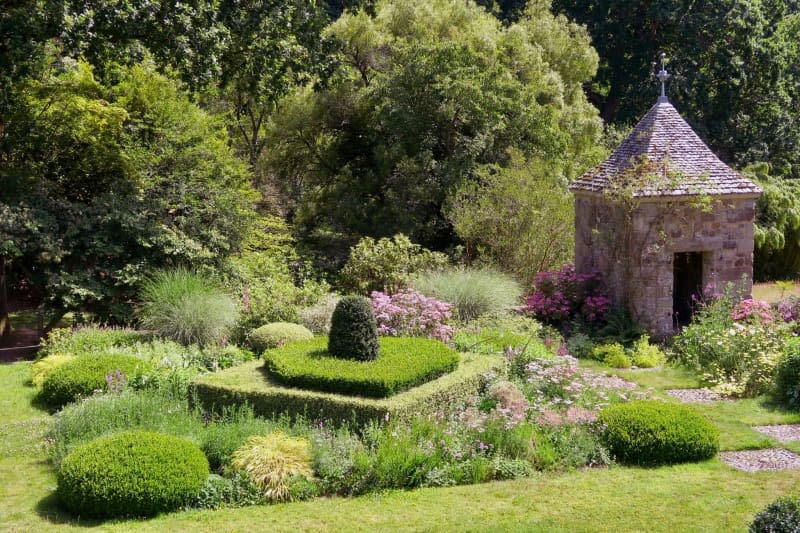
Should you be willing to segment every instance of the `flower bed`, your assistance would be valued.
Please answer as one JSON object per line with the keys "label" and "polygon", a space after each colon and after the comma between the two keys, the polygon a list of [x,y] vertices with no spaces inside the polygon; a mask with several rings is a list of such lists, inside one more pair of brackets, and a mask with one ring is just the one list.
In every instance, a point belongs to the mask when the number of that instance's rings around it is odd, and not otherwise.
{"label": "flower bed", "polygon": [[327,339],[323,337],[309,341],[294,343],[265,353],[265,368],[274,379],[283,384],[311,390],[380,398],[392,396],[398,392],[427,382],[455,369],[458,365],[459,358],[457,353],[439,341],[417,338],[382,338],[380,342],[380,356],[374,360],[368,361],[349,360],[332,356],[327,349]]}

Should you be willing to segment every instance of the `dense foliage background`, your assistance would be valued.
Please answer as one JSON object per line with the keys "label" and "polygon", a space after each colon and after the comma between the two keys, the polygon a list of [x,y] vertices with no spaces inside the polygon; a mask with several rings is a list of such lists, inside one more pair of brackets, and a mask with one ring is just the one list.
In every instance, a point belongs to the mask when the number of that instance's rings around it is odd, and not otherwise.
{"label": "dense foliage background", "polygon": [[276,303],[275,318],[291,317],[291,302],[313,303],[321,274],[333,281],[360,237],[391,237],[401,232],[426,248],[449,253],[456,261],[490,263],[528,286],[536,273],[570,261],[572,213],[566,184],[605,156],[618,138],[654,103],[657,87],[650,73],[661,50],[670,57],[670,99],[723,160],[751,174],[767,191],[759,204],[756,271],[760,277],[794,277],[800,267],[800,199],[795,185],[800,173],[800,4],[795,0],[650,0],[633,4],[611,0],[454,1],[392,0],[305,1],[295,0],[9,0],[0,11],[0,332],[7,336],[9,305],[38,305],[54,321],[68,310],[90,312],[102,321],[125,323],[134,319],[131,307],[144,280],[166,265],[205,269],[258,306]]}

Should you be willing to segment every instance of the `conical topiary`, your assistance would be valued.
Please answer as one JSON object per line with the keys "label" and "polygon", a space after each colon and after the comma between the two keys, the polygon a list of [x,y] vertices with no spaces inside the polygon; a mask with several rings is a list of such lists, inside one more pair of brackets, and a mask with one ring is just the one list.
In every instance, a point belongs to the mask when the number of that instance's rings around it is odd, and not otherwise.
{"label": "conical topiary", "polygon": [[376,359],[379,353],[377,322],[369,299],[359,296],[348,296],[341,299],[332,314],[328,345],[329,353],[335,357],[368,361]]}

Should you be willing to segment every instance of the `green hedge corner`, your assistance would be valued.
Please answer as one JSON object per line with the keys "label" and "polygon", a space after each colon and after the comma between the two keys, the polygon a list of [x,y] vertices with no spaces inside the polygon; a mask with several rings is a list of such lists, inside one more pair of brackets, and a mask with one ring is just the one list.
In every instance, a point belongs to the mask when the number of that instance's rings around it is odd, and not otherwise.
{"label": "green hedge corner", "polygon": [[324,420],[337,424],[344,423],[364,424],[372,420],[410,420],[419,416],[430,416],[451,411],[479,393],[493,376],[504,375],[506,371],[506,362],[502,357],[470,354],[462,354],[458,367],[453,372],[388,398],[368,398],[293,388],[281,384],[269,376],[264,367],[264,361],[253,361],[230,369],[200,377],[193,384],[193,401],[207,411],[219,411],[226,407],[249,404],[258,415],[270,418],[285,415],[295,418],[302,417],[315,421]]}

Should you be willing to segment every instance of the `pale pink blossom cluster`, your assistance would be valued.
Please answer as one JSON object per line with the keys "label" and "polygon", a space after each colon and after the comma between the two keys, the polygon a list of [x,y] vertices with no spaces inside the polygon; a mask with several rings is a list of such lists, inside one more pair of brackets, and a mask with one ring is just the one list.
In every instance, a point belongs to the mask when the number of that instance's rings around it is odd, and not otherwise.
{"label": "pale pink blossom cluster", "polygon": [[772,322],[774,318],[770,304],[762,300],[746,299],[736,304],[731,313],[731,319],[742,322],[752,322],[768,324]]}
{"label": "pale pink blossom cluster", "polygon": [[390,295],[385,292],[379,292],[375,291],[371,293],[372,306],[377,320],[379,334],[386,336],[422,336],[447,342],[451,339],[455,332],[454,328],[447,323],[452,317],[452,305],[426,296],[414,290],[403,290]]}

